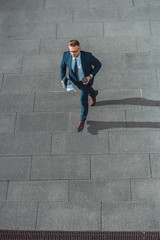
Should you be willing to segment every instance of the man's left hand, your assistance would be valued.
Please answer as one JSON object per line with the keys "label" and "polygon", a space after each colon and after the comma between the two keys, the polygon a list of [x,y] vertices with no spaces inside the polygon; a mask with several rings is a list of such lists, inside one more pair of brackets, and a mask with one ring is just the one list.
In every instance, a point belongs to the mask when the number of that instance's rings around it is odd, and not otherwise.
{"label": "man's left hand", "polygon": [[87,85],[91,79],[91,76],[87,76],[87,78],[86,76],[87,82],[86,82],[82,84]]}

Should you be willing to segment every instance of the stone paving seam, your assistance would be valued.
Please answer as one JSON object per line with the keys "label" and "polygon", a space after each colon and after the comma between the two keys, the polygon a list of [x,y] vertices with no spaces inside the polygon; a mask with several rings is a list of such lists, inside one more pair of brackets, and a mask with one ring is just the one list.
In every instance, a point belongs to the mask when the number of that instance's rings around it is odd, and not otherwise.
{"label": "stone paving seam", "polygon": [[42,39],[40,39],[39,42],[39,56],[41,52],[41,43]]}
{"label": "stone paving seam", "polygon": [[30,169],[29,179],[31,182],[32,178],[31,176],[32,170],[32,168],[33,156],[31,156]]}
{"label": "stone paving seam", "polygon": [[14,129],[13,133],[16,133],[16,129],[17,117],[18,113],[16,112],[15,118]]}
{"label": "stone paving seam", "polygon": [[[37,206],[36,218],[35,223],[35,231],[37,229],[37,225],[38,217],[39,206],[39,202],[38,201]],[[46,0],[44,0],[44,1],[45,1]]]}
{"label": "stone paving seam", "polygon": [[9,182],[8,180],[7,182],[7,189],[6,196],[6,200],[7,202],[8,194]]}
{"label": "stone paving seam", "polygon": [[43,4],[43,11],[45,8],[45,0],[42,1],[44,1]]}
{"label": "stone paving seam", "polygon": [[102,224],[103,220],[102,213],[102,203],[101,201],[100,210],[100,231],[102,231]]}
{"label": "stone paving seam", "polygon": [[148,154],[149,156],[150,169],[151,178],[153,178],[152,175],[152,168],[151,157],[150,153]]}
{"label": "stone paving seam", "polygon": [[1,88],[1,92],[2,92],[4,81],[4,72],[2,75],[2,81]]}
{"label": "stone paving seam", "polygon": [[130,180],[130,195],[131,199],[130,199],[132,202],[132,186],[131,177]]}

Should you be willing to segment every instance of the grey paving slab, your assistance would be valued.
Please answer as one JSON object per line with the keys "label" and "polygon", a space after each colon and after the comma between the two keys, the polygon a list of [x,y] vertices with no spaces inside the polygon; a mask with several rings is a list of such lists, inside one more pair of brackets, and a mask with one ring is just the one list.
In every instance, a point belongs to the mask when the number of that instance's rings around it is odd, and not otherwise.
{"label": "grey paving slab", "polygon": [[137,52],[137,49],[136,38],[132,37],[129,38],[125,37],[126,38],[120,37],[108,37],[104,38],[97,38],[89,39],[89,51],[93,53],[103,53],[101,54],[107,53],[111,53],[109,54],[116,53],[114,54],[118,53],[129,52],[134,53],[132,52]]}
{"label": "grey paving slab", "polygon": [[[152,51],[152,50],[151,47],[152,49],[150,42],[149,44],[150,40],[149,39],[151,38],[137,38],[137,44],[138,52],[149,52],[149,50]],[[157,41],[156,42],[157,44]]]}
{"label": "grey paving slab", "polygon": [[[155,104],[152,105],[156,105],[156,103],[157,103],[157,107],[159,105],[160,95],[160,90],[158,88],[156,89],[153,90],[153,89],[148,90],[150,89],[143,89],[142,92],[142,97],[147,99],[150,100],[154,100],[155,102]],[[156,101],[157,99],[157,102]]]}
{"label": "grey paving slab", "polygon": [[7,156],[26,155],[32,155],[49,154],[50,152],[51,138],[51,134],[47,133],[28,133],[24,134],[0,134],[0,155],[3,156]]}
{"label": "grey paving slab", "polygon": [[46,0],[45,3],[45,9],[49,9],[62,8],[88,8],[89,4],[88,6],[88,0],[87,1],[85,0],[80,1],[78,0],[68,0],[67,2],[64,0],[61,1],[57,0],[51,1],[53,0]]}
{"label": "grey paving slab", "polygon": [[68,199],[68,181],[35,181],[15,182],[11,181],[13,182],[9,182],[7,200],[12,201],[60,201],[67,201]]}
{"label": "grey paving slab", "polygon": [[104,23],[104,37],[135,37],[150,36],[149,22],[145,21],[141,21],[137,22],[135,21],[131,21],[127,22],[123,21],[124,22],[108,23]]}
{"label": "grey paving slab", "polygon": [[[122,111],[109,109],[107,110],[101,110],[90,108],[89,107],[89,112],[87,118],[87,120],[85,126],[84,131],[88,131],[92,133],[96,133],[96,130],[105,131],[111,131],[113,127],[114,131],[116,128],[116,122],[121,123],[119,127],[117,123],[117,129],[120,130],[125,131],[126,126],[125,117],[125,112],[123,109]],[[77,131],[76,130],[76,125],[78,124],[79,120],[79,114],[78,116],[76,112],[70,112],[69,115],[69,130],[73,132]]]}
{"label": "grey paving slab", "polygon": [[92,155],[91,158],[91,179],[96,179],[119,178],[141,178],[139,177],[146,178],[151,178],[150,168],[149,157],[147,154],[117,154],[111,155],[113,154],[109,155]]}
{"label": "grey paving slab", "polygon": [[1,229],[16,230],[22,230],[20,229],[27,230],[35,230],[36,219],[37,211],[37,203],[29,202],[5,202],[1,201],[0,204],[0,214],[1,218],[0,219],[0,223]]}
{"label": "grey paving slab", "polygon": [[151,20],[160,20],[160,14],[159,16],[160,7],[160,3],[159,6],[157,6],[151,5],[149,9],[149,16]]}
{"label": "grey paving slab", "polygon": [[123,65],[122,67],[122,57],[120,53],[114,54],[115,53],[111,54],[100,54],[102,53],[96,55],[96,56],[102,64],[102,66],[99,72],[98,71],[98,76],[102,78],[103,77],[104,79],[104,74],[107,73],[108,70],[118,69],[118,70],[122,69]]}
{"label": "grey paving slab", "polygon": [[138,53],[139,52],[146,52],[150,51],[152,52],[156,52],[160,50],[160,42],[159,37],[153,36],[152,37],[146,38],[137,38]]}
{"label": "grey paving slab", "polygon": [[150,10],[149,6],[141,6],[137,7],[125,8],[120,8],[119,10],[119,14],[120,18],[118,18],[122,21],[149,21],[150,19]]}
{"label": "grey paving slab", "polygon": [[104,111],[96,109],[91,108],[91,109],[87,118],[88,121],[95,120],[100,121],[113,122],[111,121],[115,122],[120,121],[124,122],[126,121],[125,116],[125,111],[121,110],[118,111],[116,110],[109,109]]}
{"label": "grey paving slab", "polygon": [[0,54],[4,54],[8,55],[9,54],[14,54],[21,55],[19,54],[30,55],[34,55],[39,54],[40,41],[39,39],[33,40],[10,40],[6,39],[4,40],[0,40]]}
{"label": "grey paving slab", "polygon": [[[137,110],[146,109],[151,109],[154,107],[143,106],[143,99],[141,102],[141,98],[123,98],[125,99],[113,100],[97,101],[95,108],[98,108],[98,110],[119,110],[124,111],[128,109],[133,109],[139,111]],[[124,125],[126,128],[126,124],[121,122],[117,122],[117,127],[121,127],[120,126],[124,128]],[[113,121],[113,127],[116,127],[116,124],[115,126]]]}
{"label": "grey paving slab", "polygon": [[57,22],[72,22],[72,9],[57,8],[59,9],[36,10],[38,9],[23,10],[1,11],[0,22],[1,24],[5,24],[5,23],[9,24],[13,24],[14,22],[14,25],[19,24],[42,24],[46,23],[50,24],[51,23],[53,24]]}
{"label": "grey paving slab", "polygon": [[0,157],[0,180],[29,180],[30,176],[31,158],[29,157]]}
{"label": "grey paving slab", "polygon": [[2,0],[0,3],[0,7],[1,11],[8,10],[8,9],[10,10],[14,10],[14,9],[18,10],[25,9],[23,10],[39,9],[43,9],[44,0],[30,0],[26,1],[22,0],[17,0],[13,1],[7,0]]}
{"label": "grey paving slab", "polygon": [[57,79],[55,79],[55,74],[49,74],[45,73],[47,74],[31,75],[25,75],[5,74],[4,77],[3,85],[2,89],[2,93],[31,93],[36,92],[53,91],[54,89],[55,83]]}
{"label": "grey paving slab", "polygon": [[117,71],[119,70],[108,71],[108,74],[107,72],[105,77],[106,81],[106,89],[120,89],[118,90],[127,89],[157,89],[158,85],[157,76],[157,74],[155,70],[147,70],[137,69],[139,70],[127,69],[129,70],[125,70]]}
{"label": "grey paving slab", "polygon": [[57,230],[55,231],[62,230],[68,231],[95,230],[100,230],[100,217],[101,219],[100,203],[88,202],[87,203],[83,201],[84,202],[70,203],[60,203],[62,202],[56,203],[51,202],[45,203],[40,203],[38,213],[37,228],[35,229],[40,230]]}
{"label": "grey paving slab", "polygon": [[159,211],[159,203],[149,202],[138,202],[132,201],[134,202],[109,202],[103,203],[102,210],[102,230],[105,231],[145,231],[147,228],[147,231],[154,231],[158,230],[160,226]]}
{"label": "grey paving slab", "polygon": [[0,182],[0,201],[5,201],[6,199],[7,193],[8,183],[6,182]]}
{"label": "grey paving slab", "polygon": [[0,73],[21,73],[22,63],[22,57],[17,55],[12,56],[4,55],[0,55]]}
{"label": "grey paving slab", "polygon": [[[142,106],[141,109],[148,110],[159,109],[159,107],[158,107],[154,104],[156,106]],[[158,131],[159,125],[159,123],[154,123],[154,124]],[[151,122],[151,127],[153,127],[152,124]],[[137,108],[137,110],[138,110],[138,109]],[[157,125],[157,126],[156,127],[156,125]],[[153,128],[153,130],[154,130],[154,129]]]}
{"label": "grey paving slab", "polygon": [[98,73],[94,79],[93,88],[98,90],[102,90],[106,89],[106,81],[104,77],[104,76],[101,75],[103,74]]}
{"label": "grey paving slab", "polygon": [[65,132],[68,130],[69,122],[69,117],[67,113],[29,113],[27,114],[18,114],[17,118],[15,131],[18,132],[36,132],[40,131],[57,132]]}
{"label": "grey paving slab", "polygon": [[160,41],[158,37],[152,37],[151,39],[150,37],[149,46],[152,51],[158,52],[160,49]]}
{"label": "grey paving slab", "polygon": [[128,89],[118,90],[113,90],[109,89],[111,90],[99,91],[99,93],[96,104],[94,108],[99,110],[106,109],[119,110],[134,109],[138,109],[138,110],[142,108],[142,105],[144,105],[141,100],[141,90],[139,89]]}
{"label": "grey paving slab", "polygon": [[74,10],[73,21],[74,22],[104,22],[113,21],[117,21],[119,17],[118,14],[118,10],[115,8],[96,8],[82,9],[75,8]]}
{"label": "grey paving slab", "polygon": [[122,56],[122,61],[124,68],[124,69],[129,70],[127,69],[143,70],[147,70],[151,69],[153,64],[152,65],[151,54],[149,53],[127,53]]}
{"label": "grey paving slab", "polygon": [[131,181],[131,185],[132,197],[133,201],[152,201],[154,198],[154,201],[159,201],[160,199],[160,194],[159,190],[160,186],[160,179],[132,179]]}
{"label": "grey paving slab", "polygon": [[37,75],[41,73],[54,73],[55,71],[55,76],[59,76],[59,82],[60,80],[60,73],[59,67],[62,57],[63,56],[57,55],[42,55],[38,56],[25,56],[24,59],[23,63],[22,72],[24,74],[35,74]]}
{"label": "grey paving slab", "polygon": [[[123,90],[108,90],[100,91],[98,96],[99,100],[99,102],[107,100],[122,100],[128,98],[137,98],[141,97],[141,93],[140,89],[123,89],[125,90],[121,89]],[[100,104],[99,104],[97,100],[97,104],[95,106],[99,107]]]}
{"label": "grey paving slab", "polygon": [[0,113],[0,133],[13,133],[14,131],[15,126],[16,114],[6,113]]}
{"label": "grey paving slab", "polygon": [[95,135],[99,133],[99,132],[114,131],[118,130],[119,131],[126,131],[126,127],[125,112],[124,110],[106,109],[107,110],[103,110],[97,111],[97,110],[89,112],[89,116],[87,118],[87,131],[92,134]]}
{"label": "grey paving slab", "polygon": [[33,110],[34,96],[35,95],[30,93],[26,94],[19,94],[17,93],[13,94],[7,93],[5,94],[1,93],[0,96],[0,112],[14,112],[12,113],[19,112],[32,112]]}
{"label": "grey paving slab", "polygon": [[125,132],[127,133],[118,132],[112,133],[114,132],[109,133],[110,152],[113,153],[158,153],[160,152],[159,148],[159,144],[160,132],[152,131],[136,131],[134,132]]}
{"label": "grey paving slab", "polygon": [[[156,49],[156,45],[158,48],[158,41],[154,41],[157,43],[155,44],[153,42],[153,46],[151,42],[153,41],[150,39],[154,37],[139,37],[137,39],[137,44],[138,52],[148,52],[153,50],[154,46],[155,46]],[[154,38],[158,39],[155,37]]]}
{"label": "grey paving slab", "polygon": [[[68,38],[60,39],[42,39],[41,41],[41,45],[40,54],[44,54],[51,55],[57,54],[59,55],[60,53],[63,54],[64,51],[68,51],[68,43],[70,39],[69,36]],[[78,40],[80,43],[82,50],[87,51],[89,51],[89,40],[86,38],[78,38]],[[61,55],[62,58],[63,55]]]}
{"label": "grey paving slab", "polygon": [[156,69],[159,68],[160,70],[160,52],[155,52],[151,53],[151,63],[152,67]]}
{"label": "grey paving slab", "polygon": [[146,5],[153,6],[160,6],[160,2],[157,0],[132,0],[134,1],[134,5],[137,6],[148,6]]}
{"label": "grey paving slab", "polygon": [[83,179],[90,179],[90,157],[86,155],[73,155],[69,156],[65,155],[66,156],[49,156],[33,157],[32,161],[31,178],[32,179]]}
{"label": "grey paving slab", "polygon": [[[145,108],[149,109],[152,107],[144,107],[140,105],[142,104],[138,104],[139,100],[138,98],[138,100],[135,98],[130,98],[132,99],[128,98],[130,99],[119,100],[115,100],[111,101],[113,100],[100,101],[95,104],[98,104],[94,106],[97,108],[98,106],[99,110],[124,110],[124,111],[128,109],[140,110],[141,109]],[[120,127],[119,124],[119,123],[121,124],[120,122],[116,123],[119,125],[116,126]],[[124,128],[124,122],[122,127]],[[115,126],[114,123],[113,126]]]}
{"label": "grey paving slab", "polygon": [[4,74],[0,74],[0,86],[2,90],[2,86],[4,75]]}
{"label": "grey paving slab", "polygon": [[151,169],[152,177],[155,178],[160,178],[160,155],[158,154],[151,154],[150,157],[151,165]]}
{"label": "grey paving slab", "polygon": [[148,110],[142,109],[141,111],[129,110],[126,111],[126,119],[128,123],[131,122],[159,122],[160,120],[160,110],[158,109]]}
{"label": "grey paving slab", "polygon": [[104,181],[92,180],[86,180],[70,181],[69,200],[72,201],[80,201],[84,200],[91,201],[127,201],[131,200],[130,187],[130,180],[122,179],[108,179]]}
{"label": "grey paving slab", "polygon": [[[72,28],[71,25],[68,23],[58,23],[57,26],[57,38],[64,38],[72,36],[72,38],[76,38],[76,39],[83,36],[83,39],[84,38],[99,37],[103,37],[103,23],[86,23],[86,22],[82,24],[80,23],[72,23]],[[95,30],[96,28],[96,32]],[[83,35],[82,34],[83,32]]]}
{"label": "grey paving slab", "polygon": [[34,39],[38,39],[43,38],[41,39],[48,38],[56,38],[56,26],[54,23],[46,24],[33,24],[29,23],[31,24],[20,24],[0,25],[0,33],[3,38],[7,38],[21,40]]}
{"label": "grey paving slab", "polygon": [[[104,154],[108,153],[108,134],[106,133],[100,133],[100,134],[96,136],[92,136],[91,134],[87,133],[83,132],[85,133],[74,133],[58,134],[54,134],[52,137],[52,153],[55,154],[81,154]],[[85,138],[85,142],[84,140]]]}
{"label": "grey paving slab", "polygon": [[159,30],[160,21],[151,21],[150,25],[151,23],[151,30],[152,36],[158,36],[159,38],[160,34],[160,28]]}
{"label": "grey paving slab", "polygon": [[111,1],[113,0],[97,0],[99,1],[93,0],[89,0],[89,7],[92,8],[107,8],[108,6],[117,8],[118,7],[123,7],[121,8],[127,7],[131,7],[132,5],[132,1],[130,0],[122,0],[121,2],[117,0]]}
{"label": "grey paving slab", "polygon": [[74,92],[50,92],[46,93],[38,93],[36,94],[35,107],[35,112],[46,112],[48,111],[53,112],[57,111],[56,112],[72,111],[75,110],[80,112],[80,98],[78,94]]}
{"label": "grey paving slab", "polygon": [[143,109],[139,111],[133,110],[128,110],[126,111],[127,127],[127,131],[133,131],[138,130],[138,128],[141,130],[156,130],[156,131],[160,129],[160,123],[159,121],[160,117],[160,113],[159,109]]}
{"label": "grey paving slab", "polygon": [[120,20],[123,21],[141,21],[158,20],[160,20],[160,16],[159,13],[160,9],[159,6],[146,5],[144,6],[136,6],[131,8],[127,8],[119,9]]}

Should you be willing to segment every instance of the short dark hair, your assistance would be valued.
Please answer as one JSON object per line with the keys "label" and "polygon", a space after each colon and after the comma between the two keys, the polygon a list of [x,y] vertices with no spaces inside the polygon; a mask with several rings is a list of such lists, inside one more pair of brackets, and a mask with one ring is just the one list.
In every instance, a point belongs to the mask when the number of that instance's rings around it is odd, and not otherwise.
{"label": "short dark hair", "polygon": [[71,48],[72,47],[78,46],[79,48],[80,44],[78,40],[70,40],[68,44]]}

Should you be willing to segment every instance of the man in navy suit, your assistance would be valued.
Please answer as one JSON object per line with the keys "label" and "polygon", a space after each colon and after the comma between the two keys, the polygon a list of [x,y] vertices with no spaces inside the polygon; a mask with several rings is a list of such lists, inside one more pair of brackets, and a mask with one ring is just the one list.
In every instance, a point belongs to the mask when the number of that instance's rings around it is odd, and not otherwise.
{"label": "man in navy suit", "polygon": [[70,40],[68,44],[69,46],[69,50],[70,51],[64,52],[62,60],[60,67],[61,73],[61,80],[63,88],[64,86],[64,79],[66,80],[65,75],[66,77],[66,69],[68,66],[69,72],[69,77],[72,82],[75,85],[81,90],[81,113],[80,120],[77,127],[77,130],[80,131],[84,128],[85,121],[87,117],[88,111],[88,95],[91,97],[90,102],[90,106],[91,106],[95,105],[96,101],[96,96],[98,95],[98,91],[93,89],[92,86],[96,73],[100,70],[101,66],[101,64],[98,59],[94,57],[91,53],[83,51],[81,51],[80,43],[76,40]]}

